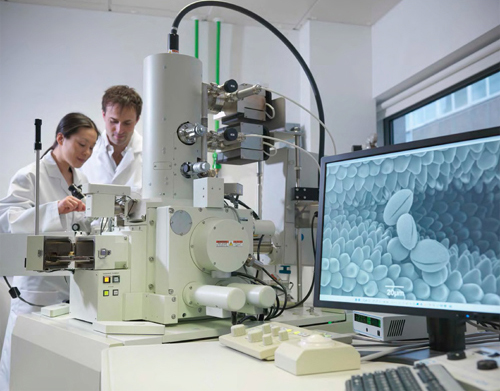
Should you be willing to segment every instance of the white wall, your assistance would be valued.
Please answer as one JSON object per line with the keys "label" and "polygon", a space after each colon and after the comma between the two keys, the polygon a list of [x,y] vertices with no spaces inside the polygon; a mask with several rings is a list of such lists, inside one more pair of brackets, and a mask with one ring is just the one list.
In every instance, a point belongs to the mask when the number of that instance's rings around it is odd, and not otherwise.
{"label": "white wall", "polygon": [[[310,21],[301,29],[301,48],[308,44],[308,51],[303,51],[307,56],[306,61],[309,65],[314,76],[322,97],[325,115],[325,123],[333,134],[337,148],[337,153],[350,152],[352,144],[363,144],[371,133],[376,132],[375,121],[375,104],[372,98],[371,31],[369,27],[334,23],[314,22]],[[301,117],[301,122],[306,125],[309,134],[307,146],[309,150],[317,152],[319,141],[318,123],[305,113]],[[305,76],[301,76],[301,81],[303,104],[314,108],[313,112],[317,113],[315,100]],[[325,155],[333,155],[333,149],[328,137],[325,137]]]}
{"label": "white wall", "polygon": [[500,0],[403,0],[372,27],[373,69],[373,97],[379,97],[388,91],[421,71],[429,68],[440,60],[461,48],[500,24]]}
{"label": "white wall", "polygon": [[[115,84],[127,84],[142,92],[142,61],[148,55],[166,50],[166,35],[171,22],[167,19],[129,15],[0,2],[1,51],[0,62],[0,92],[2,103],[0,107],[0,135],[3,140],[0,157],[4,169],[0,171],[0,196],[6,195],[9,180],[17,169],[33,161],[34,118],[42,118],[43,148],[48,148],[52,144],[57,123],[67,112],[80,111],[90,116],[103,131],[100,110],[100,101],[105,88]],[[142,131],[142,121],[137,127]]]}

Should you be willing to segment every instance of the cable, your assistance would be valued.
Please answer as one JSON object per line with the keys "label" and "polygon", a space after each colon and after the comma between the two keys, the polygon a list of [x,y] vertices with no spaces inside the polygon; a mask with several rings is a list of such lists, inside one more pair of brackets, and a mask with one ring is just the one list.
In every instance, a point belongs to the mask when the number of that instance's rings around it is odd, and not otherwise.
{"label": "cable", "polygon": [[368,342],[372,342],[379,346],[379,343],[384,344],[388,346],[404,346],[406,345],[428,341],[428,338],[421,339],[417,340],[403,341],[390,341],[382,342],[374,338],[362,335],[355,334],[351,337],[355,340],[365,341]]}
{"label": "cable", "polygon": [[[286,308],[287,309],[292,309],[297,307],[301,305],[307,301],[313,290],[314,286],[314,276],[313,278],[313,282],[312,280],[311,285],[306,295],[302,300],[295,304]],[[314,237],[314,221],[318,216],[317,212],[315,212],[311,221],[311,232],[312,246],[314,255],[314,259],[316,259],[316,251]]]}
{"label": "cable", "polygon": [[492,332],[498,334],[500,334],[500,330],[494,329],[496,328],[486,327],[482,326],[477,323],[475,323],[469,320],[467,320],[466,323],[467,323],[478,329],[487,331]]}
{"label": "cable", "polygon": [[253,217],[257,220],[260,220],[260,218],[255,211],[242,201],[238,199],[237,201],[239,205],[243,206],[243,207],[252,211],[252,213]]}
{"label": "cable", "polygon": [[316,250],[314,236],[314,220],[318,218],[318,212],[315,212],[312,219],[311,220],[311,228],[310,226],[311,232],[312,247],[313,249],[314,259],[316,259]]}
{"label": "cable", "polygon": [[275,117],[275,110],[273,106],[271,104],[267,103],[266,102],[266,107],[270,109],[272,113],[272,115],[268,114],[267,111],[265,113],[266,117],[270,119],[274,119]]}
{"label": "cable", "polygon": [[409,345],[399,346],[382,351],[367,355],[368,356],[361,357],[361,362],[373,360],[387,355],[393,353],[400,351],[408,350],[412,350],[416,349],[425,348],[429,346],[429,345],[428,341],[424,343],[419,343],[411,345]]}
{"label": "cable", "polygon": [[484,327],[488,327],[488,325],[494,328],[495,329],[500,330],[500,323],[498,323],[490,321],[482,321],[484,322],[480,322],[480,324],[486,326]]}
{"label": "cable", "polygon": [[257,317],[256,319],[255,315],[247,315],[245,316],[239,320],[238,320],[237,324],[241,324],[245,322],[246,320],[250,320],[257,321]]}
{"label": "cable", "polygon": [[262,88],[265,90],[271,93],[273,93],[282,97],[301,108],[308,113],[324,127],[332,143],[334,151],[334,155],[338,154],[337,153],[336,143],[335,142],[332,133],[320,119],[304,106],[299,103],[296,101],[280,93],[275,91],[268,88]]}
{"label": "cable", "polygon": [[[31,306],[38,307],[44,307],[44,305],[32,304],[34,303],[29,302],[21,297],[20,291],[16,287],[14,288],[16,291],[16,296],[14,297],[10,296],[13,298],[17,298],[23,302]],[[12,289],[13,289],[6,276],[3,276],[4,279],[9,288],[9,294]]]}
{"label": "cable", "polygon": [[[213,6],[227,8],[239,12],[252,18],[263,25],[276,35],[286,46],[292,53],[300,64],[310,83],[316,101],[318,112],[318,116],[323,124],[325,122],[324,113],[321,97],[317,84],[307,64],[295,47],[281,32],[270,23],[258,15],[242,7],[227,2],[217,1],[200,1],[189,4],[182,9],[173,21],[169,38],[170,50],[175,51],[179,51],[177,30],[181,21],[186,14],[197,8],[205,6]],[[319,141],[318,162],[324,155],[325,133],[324,126],[320,124],[319,133]]]}
{"label": "cable", "polygon": [[278,152],[274,145],[270,144],[272,143],[262,142],[263,144],[268,146],[274,150],[275,152],[272,154],[265,151],[261,151],[265,154],[270,157],[271,157],[275,156]]}
{"label": "cable", "polygon": [[275,317],[279,316],[283,313],[286,308],[288,298],[287,297],[287,292],[285,287],[273,276],[264,268],[262,268],[262,269],[266,275],[267,275],[280,286],[284,294],[284,302],[283,306],[281,310]]}
{"label": "cable", "polygon": [[251,275],[242,273],[240,272],[232,272],[231,275],[234,276],[242,277],[250,279],[255,281],[262,285],[269,286],[273,287],[262,280],[255,277]]}
{"label": "cable", "polygon": [[[267,286],[269,286],[275,290],[282,290],[283,293],[285,293],[285,305],[286,303],[286,290],[282,285],[278,283],[281,286],[276,286],[270,285],[259,279],[257,277],[239,272],[232,272],[231,275],[245,278],[256,281],[262,285]],[[271,319],[280,315],[284,311],[282,310],[277,316],[277,312],[278,312],[280,307],[278,294],[275,291],[276,295],[277,304],[276,306],[277,310],[275,312],[271,311],[269,315],[266,317],[266,321]],[[267,272],[265,269],[261,269],[263,270]]]}
{"label": "cable", "polygon": [[287,141],[279,139],[274,137],[261,135],[253,134],[245,134],[245,137],[254,137],[266,139],[269,139],[287,144],[304,152],[310,156],[314,161],[317,166],[319,171],[320,171],[320,166],[315,157],[308,151],[303,148],[296,145]]}
{"label": "cable", "polygon": [[261,235],[261,238],[260,236],[257,248],[257,260],[260,261],[260,250],[262,241],[264,237],[264,235]]}
{"label": "cable", "polygon": [[[260,220],[260,218],[255,212],[255,211],[242,201],[237,198],[229,196],[224,196],[224,199],[232,202],[236,201],[238,204],[251,211],[252,215],[256,220]],[[229,207],[230,207],[227,203],[226,201],[225,204]]]}
{"label": "cable", "polygon": [[241,224],[241,220],[239,215],[236,209],[237,208],[232,207],[234,206],[228,205],[226,206],[231,209],[235,214],[237,218],[239,224],[240,222]]}

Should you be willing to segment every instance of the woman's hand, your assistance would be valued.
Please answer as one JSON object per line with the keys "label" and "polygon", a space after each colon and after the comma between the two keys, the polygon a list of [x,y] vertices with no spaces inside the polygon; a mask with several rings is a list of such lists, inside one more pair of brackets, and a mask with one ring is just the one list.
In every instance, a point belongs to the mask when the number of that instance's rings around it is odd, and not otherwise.
{"label": "woman's hand", "polygon": [[86,208],[84,203],[80,200],[72,196],[68,196],[62,200],[58,201],[58,210],[60,215],[66,214],[68,213],[78,211],[76,212],[81,212],[85,211]]}

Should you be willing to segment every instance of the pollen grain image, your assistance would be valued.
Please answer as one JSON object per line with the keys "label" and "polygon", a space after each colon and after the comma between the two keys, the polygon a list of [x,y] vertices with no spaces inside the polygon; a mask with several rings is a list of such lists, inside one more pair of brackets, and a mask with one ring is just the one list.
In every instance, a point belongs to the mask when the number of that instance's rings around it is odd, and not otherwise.
{"label": "pollen grain image", "polygon": [[345,296],[491,305],[500,305],[500,137],[494,137],[487,141],[449,145],[444,148],[430,148],[347,162],[327,163],[323,222],[323,233],[320,295]]}

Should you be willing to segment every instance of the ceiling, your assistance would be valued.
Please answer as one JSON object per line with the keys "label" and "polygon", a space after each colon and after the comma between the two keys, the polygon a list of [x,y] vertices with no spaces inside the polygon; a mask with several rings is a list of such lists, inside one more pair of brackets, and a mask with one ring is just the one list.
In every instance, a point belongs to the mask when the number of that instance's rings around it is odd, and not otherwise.
{"label": "ceiling", "polygon": [[[233,0],[229,2],[248,9],[262,17],[277,27],[283,29],[299,29],[308,20],[312,20],[368,26],[372,25],[385,15],[388,11],[398,4],[401,0]],[[30,0],[4,0],[12,2],[85,9],[158,16],[174,18],[181,9],[193,1],[185,0]],[[242,25],[255,25],[256,23],[248,17],[239,13],[219,7],[201,7],[188,14],[186,18],[196,17],[201,20],[210,20],[219,19],[227,23]]]}

